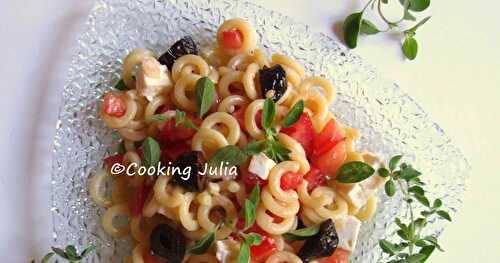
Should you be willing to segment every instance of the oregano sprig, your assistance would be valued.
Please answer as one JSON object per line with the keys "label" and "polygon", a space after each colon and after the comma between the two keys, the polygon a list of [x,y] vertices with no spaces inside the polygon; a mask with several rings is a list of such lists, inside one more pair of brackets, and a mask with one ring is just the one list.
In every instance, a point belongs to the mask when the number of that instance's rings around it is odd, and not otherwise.
{"label": "oregano sprig", "polygon": [[[65,249],[55,247],[51,247],[52,251],[47,253],[42,259],[40,262],[43,263],[48,263],[51,258],[55,255],[56,255],[66,260],[67,262],[72,263],[78,263],[85,257],[91,253],[96,249],[95,245],[90,245],[88,246],[80,253],[79,254],[74,245],[69,245],[64,248]],[[31,262],[32,263],[36,263],[35,259],[34,258]]]}
{"label": "oregano sprig", "polygon": [[[416,21],[417,19],[412,12],[421,12],[427,9],[430,4],[430,0],[399,0],[403,10],[401,18],[394,21],[391,20],[386,17],[383,10],[383,5],[388,4],[388,0],[369,0],[361,11],[351,14],[344,19],[343,28],[344,40],[347,46],[352,49],[357,47],[358,38],[360,34],[368,35],[372,35],[384,32],[395,31],[400,33],[404,38],[402,45],[402,51],[406,58],[413,61],[416,57],[418,52],[418,43],[415,37],[416,31],[419,28],[430,19],[430,16],[423,19],[412,27],[406,30],[402,28],[403,21]],[[387,28],[383,30],[378,28],[373,22],[363,18],[364,14],[370,8],[374,13],[378,14],[379,18],[384,22]]]}

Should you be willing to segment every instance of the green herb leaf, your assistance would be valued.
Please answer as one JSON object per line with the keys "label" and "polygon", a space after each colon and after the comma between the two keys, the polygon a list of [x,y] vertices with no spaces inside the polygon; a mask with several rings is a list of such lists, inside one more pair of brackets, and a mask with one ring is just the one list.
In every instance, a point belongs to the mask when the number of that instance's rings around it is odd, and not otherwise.
{"label": "green herb leaf", "polygon": [[250,254],[249,245],[246,241],[243,241],[241,244],[237,259],[237,263],[248,263],[250,258]]}
{"label": "green herb leaf", "polygon": [[380,33],[378,32],[382,32],[376,27],[377,26],[370,21],[365,19],[362,19],[360,30],[361,33],[370,35]]}
{"label": "green herb leaf", "polygon": [[114,87],[115,89],[123,91],[128,90],[128,89],[123,80],[124,79],[120,79],[115,85]]}
{"label": "green herb leaf", "polygon": [[78,255],[76,249],[73,245],[68,245],[67,247],[66,245],[65,252],[66,254],[70,260],[77,260]]}
{"label": "green herb leaf", "polygon": [[416,17],[412,15],[410,11],[407,8],[404,12],[403,19],[409,21],[416,21]]}
{"label": "green herb leaf", "polygon": [[430,207],[430,203],[428,199],[423,195],[418,194],[414,194],[415,198],[418,201],[422,204],[427,207]]}
{"label": "green herb leaf", "polygon": [[366,163],[359,161],[353,161],[345,164],[341,166],[337,172],[336,180],[342,183],[355,183],[360,182],[373,175],[375,171],[373,167]]}
{"label": "green herb leaf", "polygon": [[391,172],[395,170],[398,164],[402,157],[402,155],[397,155],[393,157],[392,157],[389,162],[389,168]]}
{"label": "green herb leaf", "polygon": [[143,142],[142,144],[143,158],[144,165],[147,167],[155,167],[158,163],[160,160],[160,154],[161,152],[160,147],[157,141],[151,137],[147,137]]}
{"label": "green herb leaf", "polygon": [[193,255],[201,255],[205,253],[208,250],[215,240],[215,231],[213,230],[208,233],[201,239],[195,242],[196,243],[187,249],[187,253]]}
{"label": "green herb leaf", "polygon": [[386,195],[390,197],[394,196],[395,192],[396,192],[396,188],[394,183],[392,179],[390,180],[389,180],[385,183],[385,187],[384,185]]}
{"label": "green herb leaf", "polygon": [[55,247],[52,247],[53,252],[59,256],[65,259],[69,259],[67,255],[63,249]]}
{"label": "green herb leaf", "polygon": [[396,248],[394,244],[384,239],[383,240],[379,240],[379,245],[383,251],[387,254],[392,255],[396,255],[394,254],[398,253],[398,249]]}
{"label": "green herb leaf", "polygon": [[96,246],[94,245],[90,245],[82,251],[80,256],[83,258],[84,257],[88,255],[96,249]]}
{"label": "green herb leaf", "polygon": [[262,127],[265,129],[269,129],[272,127],[276,114],[276,106],[272,99],[270,98],[266,98],[264,104],[262,114]]}
{"label": "green herb leaf", "polygon": [[219,149],[218,149],[209,162],[209,164],[213,166],[217,166],[221,163],[224,165],[233,166],[237,166],[242,164],[246,161],[247,157],[247,155],[242,150],[237,147],[233,145],[228,145]]}
{"label": "green herb leaf", "polygon": [[246,229],[250,227],[254,224],[255,220],[255,218],[256,206],[248,199],[246,199],[244,203],[244,213],[245,223],[244,228]]}
{"label": "green herb leaf", "polygon": [[412,36],[407,35],[407,36],[404,42],[403,41],[402,49],[404,54],[409,60],[413,60],[416,58],[418,50],[418,44],[414,37]]}
{"label": "green herb leaf", "polygon": [[319,233],[320,225],[318,224],[319,225],[315,225],[308,227],[287,232],[288,233],[283,234],[283,238],[288,241],[290,241],[303,240],[315,235]]}
{"label": "green herb leaf", "polygon": [[147,118],[149,121],[153,121],[160,122],[165,121],[169,119],[167,116],[160,114],[156,114],[152,115]]}
{"label": "green herb leaf", "polygon": [[386,168],[382,167],[383,168],[379,168],[378,171],[377,170],[379,176],[384,177],[384,178],[389,176],[390,175],[388,170]]}
{"label": "green herb leaf", "polygon": [[408,192],[420,195],[424,195],[425,193],[425,192],[422,187],[418,186],[413,186],[409,188],[408,187]]}
{"label": "green herb leaf", "polygon": [[215,89],[214,83],[207,77],[202,77],[196,82],[195,89],[195,94],[198,107],[198,115],[201,119],[202,118],[204,114],[208,112],[214,101]]}
{"label": "green herb leaf", "polygon": [[[409,0],[409,4],[408,8],[413,11],[417,12],[421,12],[427,9],[430,5],[430,0]],[[406,0],[399,0],[399,2],[403,5],[404,5]]]}
{"label": "green herb leaf", "polygon": [[344,40],[349,48],[353,49],[357,46],[357,42],[361,26],[362,16],[363,12],[358,12],[360,13],[354,13],[348,16],[344,21],[343,26]]}
{"label": "green herb leaf", "polygon": [[424,248],[420,249],[419,254],[426,256],[424,257],[418,262],[424,262],[428,259],[435,249],[435,246],[429,245],[431,246],[422,247]]}
{"label": "green herb leaf", "polygon": [[256,184],[252,190],[249,196],[249,200],[253,203],[256,208],[257,206],[260,201],[260,185],[258,184]]}
{"label": "green herb leaf", "polygon": [[243,237],[246,243],[250,246],[256,245],[260,245],[262,241],[262,236],[256,233],[252,233],[254,232],[248,234],[242,233],[241,234]]}
{"label": "green herb leaf", "polygon": [[262,140],[261,141],[257,141],[251,142],[246,145],[243,150],[244,153],[248,155],[254,155],[258,154],[264,150],[266,146],[266,142]]}
{"label": "green herb leaf", "polygon": [[266,145],[267,147],[265,151],[265,153],[269,158],[273,160],[277,163],[279,163],[283,161],[290,160],[289,154],[292,152],[288,149],[278,141],[274,139],[273,139],[271,140],[266,141]]}
{"label": "green herb leaf", "polygon": [[433,204],[433,208],[440,208],[442,205],[442,203],[441,199],[435,199]]}
{"label": "green herb leaf", "polygon": [[424,240],[430,243],[434,246],[439,250],[442,252],[444,252],[444,251],[440,246],[438,243],[437,239],[433,236],[427,236],[422,239],[423,240]]}
{"label": "green herb leaf", "polygon": [[406,258],[406,262],[409,263],[418,263],[423,262],[422,260],[427,257],[426,256],[426,255],[418,253],[416,254],[410,255],[410,256]]}
{"label": "green herb leaf", "polygon": [[117,150],[117,154],[124,154],[126,153],[126,149],[124,141],[121,141],[119,145]]}
{"label": "green herb leaf", "polygon": [[443,210],[440,210],[436,212],[440,217],[447,220],[451,222],[452,221],[451,217],[448,212],[447,212]]}
{"label": "green herb leaf", "polygon": [[175,122],[175,126],[177,126],[181,124],[185,121],[185,112],[184,112],[180,110],[176,109]]}
{"label": "green herb leaf", "polygon": [[421,173],[413,168],[411,165],[405,165],[407,164],[403,165],[400,171],[400,177],[405,180],[408,181],[409,181],[421,175]]}
{"label": "green herb leaf", "polygon": [[303,100],[299,100],[290,110],[283,119],[282,122],[282,126],[286,128],[287,127],[289,127],[298,121],[303,112],[304,108],[304,102]]}
{"label": "green herb leaf", "polygon": [[[54,254],[53,252],[50,252],[48,253],[42,258],[41,263],[48,263],[50,259]],[[34,261],[35,260],[31,261],[34,262]]]}

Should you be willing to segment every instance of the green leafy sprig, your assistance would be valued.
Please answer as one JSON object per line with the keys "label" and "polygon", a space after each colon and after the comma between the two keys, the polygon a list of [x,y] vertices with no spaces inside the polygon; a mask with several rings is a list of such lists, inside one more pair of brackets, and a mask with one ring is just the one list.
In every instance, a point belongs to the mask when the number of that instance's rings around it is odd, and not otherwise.
{"label": "green leafy sprig", "polygon": [[[42,259],[40,262],[43,263],[48,263],[51,258],[55,255],[56,255],[66,260],[67,262],[72,263],[79,263],[84,257],[88,255],[96,249],[95,245],[90,245],[85,248],[81,253],[78,253],[76,249],[73,245],[69,245],[64,248],[65,249],[55,247],[51,247],[52,251],[47,253]],[[36,263],[35,259],[34,258],[31,262],[32,263]]]}
{"label": "green leafy sprig", "polygon": [[[388,4],[388,0],[369,0],[361,11],[351,14],[344,20],[343,27],[344,40],[347,46],[352,49],[357,48],[358,36],[361,34],[368,35],[372,35],[384,32],[395,31],[400,32],[404,38],[402,45],[402,51],[406,58],[413,61],[416,57],[418,52],[418,43],[415,37],[416,31],[419,28],[430,19],[430,16],[423,19],[412,27],[408,29],[402,29],[402,23],[405,21],[416,21],[417,19],[412,12],[421,12],[427,9],[430,4],[430,0],[399,0],[403,8],[403,13],[400,19],[393,21],[389,20],[385,15],[383,11],[383,5]],[[374,23],[362,17],[371,5],[371,9],[378,14],[382,21],[386,24],[387,28],[383,30],[378,28]]]}

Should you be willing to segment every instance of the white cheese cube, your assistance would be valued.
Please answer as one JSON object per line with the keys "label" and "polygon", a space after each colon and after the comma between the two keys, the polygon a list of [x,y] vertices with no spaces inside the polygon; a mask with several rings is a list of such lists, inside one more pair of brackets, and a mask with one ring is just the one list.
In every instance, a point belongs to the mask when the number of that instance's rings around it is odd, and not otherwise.
{"label": "white cheese cube", "polygon": [[259,153],[259,154],[253,156],[251,160],[248,168],[249,172],[256,174],[259,177],[264,180],[267,180],[270,171],[276,164],[273,160],[269,158],[263,153]]}
{"label": "white cheese cube", "polygon": [[[139,71],[137,75],[136,86],[137,90],[141,95],[145,97],[150,101],[157,95],[163,92],[172,86],[172,82],[169,75],[168,70],[166,66],[162,65],[156,61],[150,61],[147,67],[143,65]],[[146,70],[154,71],[156,72],[155,77],[147,74]]]}
{"label": "white cheese cube", "polygon": [[360,184],[356,183],[357,184],[351,184],[350,187],[346,187],[341,189],[339,187],[339,192],[342,196],[349,204],[353,209],[355,211],[357,211],[366,204],[368,198]]}
{"label": "white cheese cube", "polygon": [[367,198],[375,194],[378,190],[379,189],[383,187],[385,183],[388,179],[375,174],[376,175],[371,176],[360,183],[360,185],[364,192]]}
{"label": "white cheese cube", "polygon": [[353,216],[349,216],[335,221],[335,225],[339,239],[338,247],[339,247],[348,251],[353,252],[355,248],[360,229],[361,225],[361,221]]}

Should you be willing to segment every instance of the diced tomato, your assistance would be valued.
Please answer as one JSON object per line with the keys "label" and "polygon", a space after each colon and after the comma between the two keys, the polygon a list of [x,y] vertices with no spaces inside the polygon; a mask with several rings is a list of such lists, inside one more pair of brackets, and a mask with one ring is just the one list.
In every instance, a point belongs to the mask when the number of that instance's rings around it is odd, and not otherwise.
{"label": "diced tomato", "polygon": [[304,178],[308,183],[308,191],[312,191],[314,189],[318,186],[322,185],[326,185],[326,180],[325,176],[321,171],[321,170],[313,166],[312,165],[309,171],[304,177]]}
{"label": "diced tomato", "polygon": [[321,263],[348,263],[350,254],[349,251],[342,249],[337,247],[333,254],[331,256],[318,259],[318,262]]}
{"label": "diced tomato", "polygon": [[343,129],[339,127],[334,119],[331,119],[323,128],[321,131],[314,139],[313,155],[318,156],[322,155],[334,147],[336,144],[345,139],[345,135]]}
{"label": "diced tomato", "polygon": [[106,170],[112,175],[111,173],[111,169],[114,164],[119,163],[117,164],[122,164],[123,162],[123,154],[117,154],[115,155],[109,156],[104,159],[103,162],[104,160]]}
{"label": "diced tomato", "polygon": [[302,182],[303,176],[301,173],[288,172],[284,174],[283,174],[280,180],[280,184],[282,189],[286,191],[287,190],[292,190],[297,188],[300,184]]}
{"label": "diced tomato", "polygon": [[247,193],[250,193],[256,184],[258,184],[262,187],[266,185],[267,185],[268,182],[259,177],[255,174],[248,171],[247,167],[245,167],[240,169],[241,173],[241,179],[245,185],[245,189]]}
{"label": "diced tomato", "polygon": [[178,141],[180,142],[169,143],[163,150],[162,148],[160,159],[163,164],[168,164],[168,161],[173,162],[182,154],[190,150],[191,148],[189,141]]}
{"label": "diced tomato", "polygon": [[162,263],[162,261],[161,261],[152,255],[149,247],[145,249],[144,249],[142,254],[144,263]]}
{"label": "diced tomato", "polygon": [[274,238],[271,237],[267,235],[262,235],[261,233],[262,239],[261,244],[257,245],[250,246],[251,258],[252,262],[262,262],[266,259],[273,253],[277,250],[277,246]]}
{"label": "diced tomato", "polygon": [[[189,128],[185,127],[184,125],[180,124],[176,126],[174,119],[169,119],[164,125],[157,138],[161,143],[170,142],[180,141],[184,141],[192,138],[196,131],[196,130]],[[192,121],[195,125],[199,126],[201,123],[200,119],[190,115],[186,114],[186,118]]]}
{"label": "diced tomato", "polygon": [[243,36],[241,32],[237,29],[233,29],[231,30],[222,32],[222,36],[223,42],[224,47],[228,49],[238,49],[242,47],[243,43]]}
{"label": "diced tomato", "polygon": [[116,117],[120,117],[124,115],[127,109],[126,104],[126,102],[123,96],[113,94],[113,93],[109,92],[107,93],[106,93],[104,97],[103,110],[105,114],[111,116]]}
{"label": "diced tomato", "polygon": [[307,113],[303,113],[297,122],[289,127],[281,129],[281,133],[282,132],[290,136],[300,143],[303,147],[307,156],[311,156],[313,149],[313,142],[315,135],[314,129],[313,128],[312,123]]}
{"label": "diced tomato", "polygon": [[143,207],[147,197],[152,189],[152,187],[153,186],[144,184],[136,189],[134,197],[132,199],[129,204],[129,208],[132,216],[141,216],[142,214]]}
{"label": "diced tomato", "polygon": [[347,157],[346,144],[344,140],[342,140],[333,147],[332,149],[318,157],[314,157],[313,164],[321,170],[325,174],[329,175],[333,177],[335,176],[337,171],[340,167],[346,160]]}

